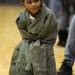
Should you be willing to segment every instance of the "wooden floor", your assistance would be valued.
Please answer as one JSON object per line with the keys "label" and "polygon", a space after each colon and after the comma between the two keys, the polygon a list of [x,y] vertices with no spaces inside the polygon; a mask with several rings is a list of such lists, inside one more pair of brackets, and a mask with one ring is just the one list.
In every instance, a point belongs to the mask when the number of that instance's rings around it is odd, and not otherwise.
{"label": "wooden floor", "polygon": [[[23,8],[22,7],[17,5],[0,5],[0,75],[8,75],[9,68],[10,62],[12,56],[13,50],[17,43],[18,44],[19,43],[21,39],[20,34],[15,24],[15,19],[16,15],[18,12],[19,11]],[[56,44],[54,48],[55,50],[54,49],[55,54],[56,62],[57,69],[60,67],[62,59],[63,59],[63,56],[64,48],[58,47]],[[73,74],[75,74],[75,66],[73,66]]]}

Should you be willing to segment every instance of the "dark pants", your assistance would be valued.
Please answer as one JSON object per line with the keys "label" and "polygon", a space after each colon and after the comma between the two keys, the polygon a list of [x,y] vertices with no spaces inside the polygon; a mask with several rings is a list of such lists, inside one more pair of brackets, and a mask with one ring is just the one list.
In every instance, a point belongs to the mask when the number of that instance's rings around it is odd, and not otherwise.
{"label": "dark pants", "polygon": [[58,45],[63,46],[65,46],[67,41],[68,33],[68,31],[66,30],[62,30],[64,31],[60,31],[58,32],[59,36],[59,41]]}
{"label": "dark pants", "polygon": [[71,0],[61,0],[62,10],[62,14],[66,14],[65,18],[66,22],[66,24],[67,26],[69,22],[70,12]]}
{"label": "dark pants", "polygon": [[[59,36],[59,43],[63,43],[63,41],[65,46],[67,39],[68,35],[68,31],[66,29],[69,28],[69,23],[71,12],[70,13],[70,8],[72,4],[72,0],[61,0],[62,10],[62,11],[61,15],[62,14],[61,16],[65,17],[63,18],[65,22],[61,22],[63,23],[60,29],[58,34]],[[64,25],[65,28],[64,27],[61,31],[61,29]]]}
{"label": "dark pants", "polygon": [[[63,18],[65,22],[62,22],[63,24],[61,24],[62,26],[61,27],[58,34],[59,35],[59,43],[65,42],[66,45],[67,37],[68,37],[68,31],[66,29],[69,28],[69,25],[71,25],[69,24],[70,17],[72,13],[74,14],[75,13],[75,0],[61,0],[61,5],[62,5],[62,16],[64,16],[64,18]],[[71,13],[70,8],[72,6],[74,10],[73,10],[73,12]],[[65,28],[62,29],[63,25]],[[61,29],[62,29],[62,30]]]}
{"label": "dark pants", "polygon": [[[65,18],[66,18],[66,23],[68,25],[69,22],[69,18],[71,14],[70,7],[72,6],[74,10],[75,11],[75,0],[61,0],[61,5],[62,5],[62,14],[65,14],[66,13],[66,17]],[[75,13],[75,12],[74,13]]]}

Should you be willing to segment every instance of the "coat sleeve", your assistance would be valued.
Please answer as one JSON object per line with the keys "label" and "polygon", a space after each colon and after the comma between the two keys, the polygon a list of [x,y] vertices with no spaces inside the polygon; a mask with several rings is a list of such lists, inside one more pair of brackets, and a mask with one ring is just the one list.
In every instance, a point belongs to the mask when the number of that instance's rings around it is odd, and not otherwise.
{"label": "coat sleeve", "polygon": [[24,18],[26,17],[23,15],[23,12],[20,12],[17,16],[16,20],[16,24],[20,32],[22,39],[25,39],[31,37],[31,34],[27,31],[26,22]]}
{"label": "coat sleeve", "polygon": [[[50,39],[56,39],[58,31],[58,22],[54,14],[52,14],[50,18],[49,28],[47,32],[49,33],[48,37],[47,38],[49,37]],[[50,37],[51,37],[52,38],[50,38]]]}
{"label": "coat sleeve", "polygon": [[49,15],[49,22],[47,27],[46,36],[44,40],[48,43],[51,44],[53,43],[54,44],[56,40],[58,31],[58,22],[54,14],[50,14],[52,15]]}

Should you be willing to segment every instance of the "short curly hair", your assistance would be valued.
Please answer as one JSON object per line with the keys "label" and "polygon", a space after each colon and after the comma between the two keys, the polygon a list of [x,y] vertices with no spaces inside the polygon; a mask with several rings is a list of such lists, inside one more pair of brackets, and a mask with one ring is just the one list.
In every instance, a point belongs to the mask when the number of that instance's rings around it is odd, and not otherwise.
{"label": "short curly hair", "polygon": [[[19,0],[21,1],[21,5],[24,5],[24,0]],[[44,0],[39,0],[42,1]]]}
{"label": "short curly hair", "polygon": [[[24,0],[21,0],[21,2],[24,2]],[[42,1],[44,0],[40,0]]]}

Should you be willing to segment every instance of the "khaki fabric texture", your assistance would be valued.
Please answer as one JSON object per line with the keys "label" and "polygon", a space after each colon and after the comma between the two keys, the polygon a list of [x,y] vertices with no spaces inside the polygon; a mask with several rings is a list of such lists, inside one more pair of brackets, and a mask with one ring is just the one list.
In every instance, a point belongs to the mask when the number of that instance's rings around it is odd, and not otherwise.
{"label": "khaki fabric texture", "polygon": [[35,42],[33,42],[30,44],[27,43],[29,42],[24,40],[22,41],[21,42],[15,49],[13,55],[11,64],[10,68],[10,72],[9,75],[56,75],[55,59],[54,57],[53,48],[48,45],[44,44],[41,45],[39,41],[39,40]]}

